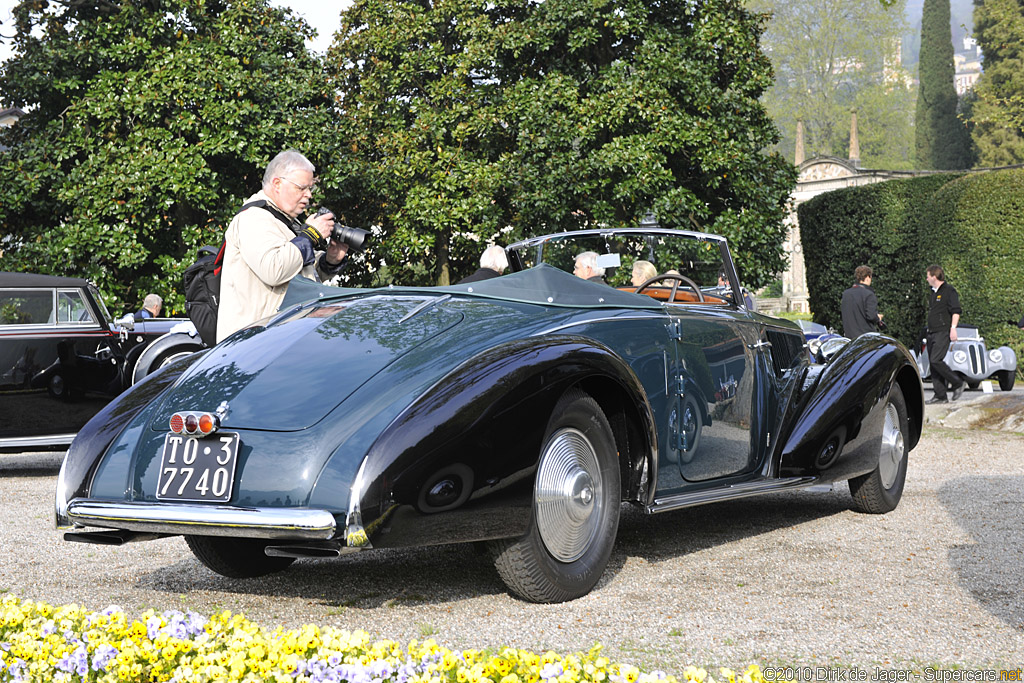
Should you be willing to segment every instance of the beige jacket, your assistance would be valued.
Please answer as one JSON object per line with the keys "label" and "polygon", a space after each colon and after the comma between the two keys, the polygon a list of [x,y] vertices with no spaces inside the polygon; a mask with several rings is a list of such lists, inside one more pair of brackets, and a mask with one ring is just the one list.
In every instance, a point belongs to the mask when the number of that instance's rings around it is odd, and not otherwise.
{"label": "beige jacket", "polygon": [[[276,313],[284,298],[289,281],[299,273],[312,280],[319,280],[317,268],[313,265],[303,267],[300,249],[291,242],[297,235],[264,208],[252,207],[234,216],[225,233],[226,244],[221,274],[220,297],[217,326],[217,342],[251,323]],[[258,200],[271,201],[262,191],[247,199],[246,203]],[[317,260],[322,252],[317,252]]]}

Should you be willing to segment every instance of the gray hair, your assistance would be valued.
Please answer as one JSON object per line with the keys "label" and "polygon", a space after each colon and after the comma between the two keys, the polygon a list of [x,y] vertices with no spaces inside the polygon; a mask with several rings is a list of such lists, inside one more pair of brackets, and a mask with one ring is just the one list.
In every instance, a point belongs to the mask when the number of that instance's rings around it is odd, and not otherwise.
{"label": "gray hair", "polygon": [[158,306],[162,306],[162,298],[158,295],[154,293],[150,293],[145,296],[143,304],[143,308],[149,309]]}
{"label": "gray hair", "polygon": [[480,259],[480,267],[487,268],[502,273],[508,266],[508,262],[507,257],[503,248],[497,245],[493,245],[485,249]]}
{"label": "gray hair", "polygon": [[588,267],[597,275],[603,276],[605,273],[605,268],[597,266],[598,253],[591,251],[588,251],[578,254],[575,262]]}
{"label": "gray hair", "polygon": [[303,154],[293,148],[280,153],[272,159],[266,168],[263,178],[263,188],[266,189],[271,185],[274,178],[283,177],[292,172],[297,170],[315,172],[315,167]]}

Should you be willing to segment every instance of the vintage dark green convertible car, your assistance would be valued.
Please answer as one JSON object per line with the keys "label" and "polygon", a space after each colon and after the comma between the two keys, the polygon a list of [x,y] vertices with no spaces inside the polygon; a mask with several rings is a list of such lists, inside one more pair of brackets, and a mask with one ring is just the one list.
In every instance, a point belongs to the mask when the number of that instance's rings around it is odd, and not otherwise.
{"label": "vintage dark green convertible car", "polygon": [[[435,288],[340,289],[297,278],[277,316],[243,329],[215,347],[177,361],[148,377],[109,405],[78,434],[62,465],[56,495],[56,519],[67,540],[111,545],[183,534],[198,560],[225,577],[252,577],[283,569],[297,558],[334,556],[363,549],[485,541],[510,591],[530,601],[558,602],[584,595],[598,583],[612,551],[623,501],[649,513],[844,480],[849,482],[854,509],[884,514],[899,504],[910,452],[921,434],[924,393],[914,360],[899,342],[879,334],[866,335],[833,350],[825,362],[813,363],[797,325],[746,309],[727,243],[716,235],[649,228],[577,231],[532,239],[507,247],[512,272],[493,279]],[[648,261],[661,274],[635,286],[630,276],[638,260]],[[571,274],[580,255],[589,260],[588,281]]]}

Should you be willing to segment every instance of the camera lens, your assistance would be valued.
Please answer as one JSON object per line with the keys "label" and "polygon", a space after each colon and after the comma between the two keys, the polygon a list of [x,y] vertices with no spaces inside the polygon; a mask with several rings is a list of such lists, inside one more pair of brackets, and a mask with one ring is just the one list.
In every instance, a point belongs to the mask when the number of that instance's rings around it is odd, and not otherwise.
{"label": "camera lens", "polygon": [[370,232],[366,230],[342,225],[336,224],[332,232],[332,239],[344,243],[348,244],[351,249],[357,252],[361,252],[365,249],[369,242]]}

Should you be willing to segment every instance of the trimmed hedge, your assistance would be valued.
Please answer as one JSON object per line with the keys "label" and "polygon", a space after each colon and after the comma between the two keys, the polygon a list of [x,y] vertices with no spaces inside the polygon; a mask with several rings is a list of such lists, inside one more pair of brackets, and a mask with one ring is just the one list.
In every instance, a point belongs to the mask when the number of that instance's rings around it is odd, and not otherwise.
{"label": "trimmed hedge", "polygon": [[1024,314],[1024,169],[1017,168],[971,174],[938,174],[833,191],[818,196],[799,207],[798,215],[805,260],[810,303],[815,321],[841,331],[841,292],[852,284],[854,268],[865,263],[874,269],[873,284],[888,327],[885,331],[909,346],[915,345],[926,322],[928,289],[924,270],[933,262],[941,265],[960,294],[963,310],[962,322],[977,326],[991,349],[1008,344],[1024,359],[1024,333],[1014,325]]}
{"label": "trimmed hedge", "polygon": [[946,273],[946,278],[959,292],[963,309],[962,322],[978,327],[990,349],[1006,344],[1014,348],[1019,359],[1024,357],[1024,334],[1015,324],[1024,314],[1024,169],[1016,168],[965,176],[942,187],[923,208],[919,231],[922,248],[922,269],[933,263],[941,264]]}
{"label": "trimmed hedge", "polygon": [[918,235],[921,209],[935,193],[959,174],[936,174],[832,191],[819,195],[797,208],[810,302],[815,321],[842,332],[840,304],[843,291],[854,283],[853,272],[858,265],[870,265],[874,272],[872,286],[878,296],[879,308],[887,325],[886,332],[909,346],[915,343],[926,318],[927,309],[926,288]]}

